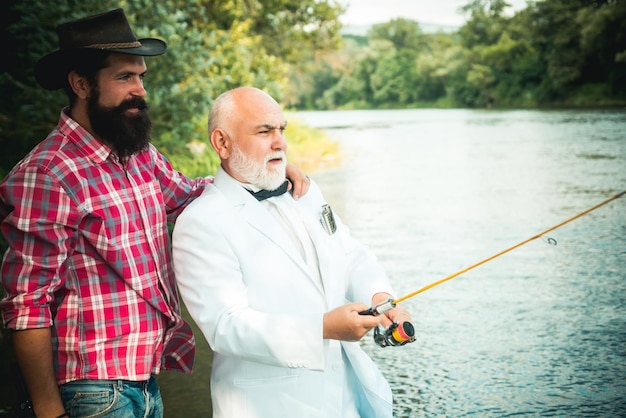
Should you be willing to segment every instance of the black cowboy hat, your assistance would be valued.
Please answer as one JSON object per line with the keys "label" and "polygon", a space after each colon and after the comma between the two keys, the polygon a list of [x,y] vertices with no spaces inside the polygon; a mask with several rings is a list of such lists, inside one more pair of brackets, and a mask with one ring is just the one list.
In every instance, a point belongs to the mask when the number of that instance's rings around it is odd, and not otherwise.
{"label": "black cowboy hat", "polygon": [[122,9],[116,9],[112,11],[61,24],[57,28],[59,50],[45,56],[38,61],[35,67],[35,78],[41,86],[49,90],[55,90],[63,87],[67,81],[67,74],[72,70],[77,58],[96,51],[105,52],[112,52],[143,56],[154,56],[163,54],[167,48],[167,44],[162,40],[151,38],[137,39],[132,30]]}

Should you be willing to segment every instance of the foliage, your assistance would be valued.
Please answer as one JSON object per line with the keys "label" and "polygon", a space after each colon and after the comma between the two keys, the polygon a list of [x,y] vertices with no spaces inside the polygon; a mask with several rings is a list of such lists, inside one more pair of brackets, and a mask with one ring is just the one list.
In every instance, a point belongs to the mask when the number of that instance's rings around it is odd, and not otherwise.
{"label": "foliage", "polygon": [[193,170],[211,166],[210,157],[193,155],[188,144],[206,141],[206,117],[213,97],[226,90],[241,85],[253,85],[263,89],[281,101],[287,89],[288,65],[302,60],[316,51],[334,49],[340,40],[338,16],[343,9],[331,0],[230,0],[217,2],[208,0],[165,0],[157,2],[145,0],[88,0],[84,2],[36,0],[31,1],[5,0],[0,6],[3,17],[0,33],[6,47],[0,53],[0,90],[4,99],[0,106],[0,146],[3,150],[0,162],[0,178],[36,143],[42,140],[56,123],[61,108],[67,104],[67,99],[61,91],[50,92],[42,89],[34,82],[33,69],[35,62],[44,55],[57,49],[55,28],[58,23],[122,7],[138,37],[154,37],[166,40],[169,49],[163,56],[146,58],[149,71],[145,81],[154,124],[153,143],[176,164],[190,164]]}
{"label": "foliage", "polygon": [[[373,26],[366,40],[347,36],[341,50],[328,55],[315,57],[315,65],[305,63],[299,66],[299,84],[308,86],[292,102],[299,107],[329,109],[435,106],[480,107],[506,106],[526,107],[548,105],[605,105],[626,103],[626,2],[617,0],[539,0],[528,2],[527,7],[511,16],[506,13],[509,4],[504,0],[471,0],[459,10],[468,20],[454,33],[422,33],[417,23],[404,18]],[[312,69],[309,78],[301,69]]]}

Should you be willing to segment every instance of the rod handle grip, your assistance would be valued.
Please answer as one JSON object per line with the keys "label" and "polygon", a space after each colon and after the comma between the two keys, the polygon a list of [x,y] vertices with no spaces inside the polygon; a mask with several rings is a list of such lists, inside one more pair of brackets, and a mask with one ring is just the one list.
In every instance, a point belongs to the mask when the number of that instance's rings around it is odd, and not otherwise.
{"label": "rod handle grip", "polygon": [[394,299],[388,299],[387,301],[370,308],[364,311],[359,312],[360,315],[367,315],[376,316],[384,313],[396,307],[396,304],[394,303]]}

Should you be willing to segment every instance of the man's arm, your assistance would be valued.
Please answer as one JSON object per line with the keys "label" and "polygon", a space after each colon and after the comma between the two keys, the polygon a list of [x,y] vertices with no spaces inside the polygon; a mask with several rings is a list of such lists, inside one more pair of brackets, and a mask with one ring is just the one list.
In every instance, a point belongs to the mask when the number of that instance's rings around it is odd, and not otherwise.
{"label": "man's arm", "polygon": [[359,303],[352,303],[343,305],[325,313],[323,317],[323,338],[345,341],[359,341],[368,331],[376,326],[380,323],[380,318],[376,316],[364,315],[359,315],[359,312],[366,310],[368,308],[365,304]]}
{"label": "man's arm", "polygon": [[65,411],[61,398],[56,379],[53,364],[52,345],[50,328],[40,328],[12,332],[13,344],[18,363],[30,394],[36,416],[40,418],[55,418],[61,416]]}

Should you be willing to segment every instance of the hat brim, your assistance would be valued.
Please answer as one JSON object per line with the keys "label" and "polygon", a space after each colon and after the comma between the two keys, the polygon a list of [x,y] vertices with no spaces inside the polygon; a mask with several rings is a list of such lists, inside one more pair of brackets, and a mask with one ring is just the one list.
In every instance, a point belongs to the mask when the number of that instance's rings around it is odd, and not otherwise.
{"label": "hat brim", "polygon": [[113,48],[109,49],[91,48],[80,48],[59,50],[45,56],[38,61],[35,66],[35,77],[38,83],[44,88],[48,90],[56,90],[62,88],[67,83],[67,75],[71,70],[76,59],[105,53],[118,53],[141,56],[156,56],[161,55],[167,51],[167,44],[162,40],[151,38],[138,39],[142,46],[130,48]]}

